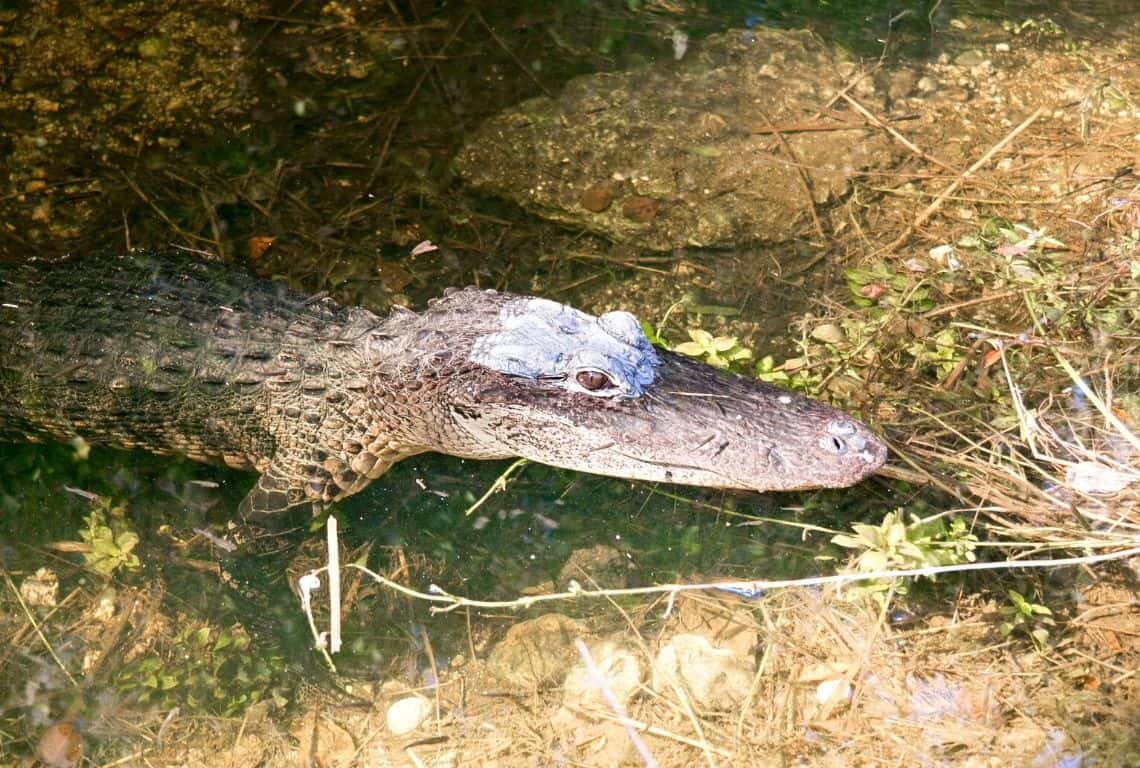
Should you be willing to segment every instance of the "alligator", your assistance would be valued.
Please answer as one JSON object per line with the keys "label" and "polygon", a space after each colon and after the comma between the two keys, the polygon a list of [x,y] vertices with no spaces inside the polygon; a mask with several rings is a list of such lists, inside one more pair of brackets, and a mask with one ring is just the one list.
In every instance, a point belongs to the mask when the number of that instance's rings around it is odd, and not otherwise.
{"label": "alligator", "polygon": [[886,459],[886,447],[864,424],[824,403],[651,346],[632,314],[615,310],[596,317],[550,300],[475,288],[448,291],[420,313],[400,308],[385,317],[320,296],[306,296],[240,269],[172,253],[137,252],[0,266],[0,440],[74,439],[188,458],[261,473],[239,509],[243,515],[273,513],[310,502],[315,509],[361,490],[399,460],[428,450],[474,459],[525,458],[558,467],[631,479],[760,491],[849,486],[875,472]]}

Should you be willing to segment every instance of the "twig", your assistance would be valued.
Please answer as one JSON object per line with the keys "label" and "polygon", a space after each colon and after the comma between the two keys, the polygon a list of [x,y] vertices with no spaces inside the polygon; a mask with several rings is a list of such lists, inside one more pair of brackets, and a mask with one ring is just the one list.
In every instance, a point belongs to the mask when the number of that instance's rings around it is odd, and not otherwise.
{"label": "twig", "polygon": [[481,507],[493,493],[505,491],[512,475],[524,468],[529,464],[529,460],[524,458],[520,458],[511,463],[491,484],[481,497],[477,500],[465,511],[464,515],[469,516]]}
{"label": "twig", "polygon": [[952,314],[969,307],[981,304],[1008,299],[1018,295],[1019,291],[1011,290],[1005,290],[992,293],[971,299],[940,306],[918,316],[923,319],[929,319],[946,314]]}
{"label": "twig", "polygon": [[149,197],[127,173],[122,172],[123,179],[136,195],[149,207],[172,229],[189,242],[206,243],[214,246],[216,244],[207,238],[198,236],[184,230],[155,203]]}
{"label": "twig", "polygon": [[491,38],[516,65],[523,74],[529,79],[549,98],[553,98],[553,94],[535,75],[531,68],[524,63],[518,56],[497,34],[494,29],[486,20],[478,8],[473,5],[469,8],[488,33]]}
{"label": "twig", "polygon": [[[1045,559],[1007,560],[996,562],[982,562],[858,573],[853,572],[796,579],[737,581],[655,585],[646,587],[598,590],[573,589],[565,592],[524,596],[511,600],[478,600],[452,594],[433,584],[425,593],[395,582],[357,563],[348,563],[345,567],[358,569],[378,583],[407,596],[443,606],[432,608],[433,612],[449,612],[463,606],[490,609],[514,609],[527,608],[541,603],[589,598],[664,594],[675,595],[679,593],[715,589],[754,597],[766,591],[798,587],[838,586],[867,581],[923,576],[932,577],[950,573],[1053,568],[1090,565],[1123,560],[1140,555],[1140,545],[1126,549],[1107,553],[1067,558]],[[1089,542],[1090,546],[1120,546],[1118,542]],[[309,572],[306,576],[315,576],[327,570],[323,567]]]}
{"label": "twig", "polygon": [[697,743],[701,748],[709,768],[717,768],[717,764],[712,755],[710,744],[701,725],[701,720],[693,709],[692,704],[688,695],[675,680],[670,680],[669,684],[690,722],[699,739]]}
{"label": "twig", "polygon": [[884,121],[880,119],[845,92],[839,95],[854,109],[875,126],[885,131],[915,154],[929,162],[951,173],[957,174],[958,170],[928,154]]}
{"label": "twig", "polygon": [[[433,67],[427,66],[417,79],[408,95],[398,110],[390,126],[387,134],[373,164],[372,170],[362,189],[361,199],[366,198],[387,158],[389,149],[404,115],[415,101],[423,84],[432,73]],[[450,36],[443,43],[435,55],[442,55],[455,39],[472,15],[470,9],[458,23]],[[341,217],[347,223],[354,216],[360,214],[360,209],[345,212]]]}
{"label": "twig", "polygon": [[327,562],[329,589],[329,651],[333,654],[338,653],[341,647],[341,595],[340,584],[341,580],[339,551],[338,524],[335,515],[329,514],[326,520],[327,548]]}
{"label": "twig", "polygon": [[944,201],[951,195],[976,171],[988,162],[1038,119],[1045,110],[1044,106],[1040,107],[990,149],[937,196],[896,239],[878,251],[876,255],[892,252],[906,242],[916,229],[928,220],[941,206]]}
{"label": "twig", "polygon": [[[664,738],[670,739],[685,745],[708,750],[724,758],[732,758],[734,754],[720,747],[683,736],[656,726],[651,726],[644,722],[630,718],[618,721],[623,725],[627,725],[640,731]],[[567,705],[567,709],[577,714],[594,719],[605,720],[612,720],[614,719],[594,711],[588,711],[576,706]]]}
{"label": "twig", "polygon": [[5,581],[12,592],[37,636],[74,689],[79,690],[80,686],[56,653],[52,645],[44,635],[39,625],[10,576],[7,570],[4,570],[3,575]]}
{"label": "twig", "polygon": [[1073,382],[1096,408],[1109,424],[1117,430],[1117,434],[1128,442],[1135,450],[1140,451],[1140,440],[1120,419],[1088,385],[1084,378],[1080,376],[1072,365],[1056,348],[1052,346],[1051,350],[1057,361]]}

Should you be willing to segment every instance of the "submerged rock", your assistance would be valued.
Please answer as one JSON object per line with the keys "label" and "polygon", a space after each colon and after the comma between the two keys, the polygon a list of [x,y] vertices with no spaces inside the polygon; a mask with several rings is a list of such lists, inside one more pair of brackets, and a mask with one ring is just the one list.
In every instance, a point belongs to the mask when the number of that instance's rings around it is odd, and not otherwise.
{"label": "submerged rock", "polygon": [[563,705],[576,710],[592,709],[611,710],[612,704],[607,694],[613,695],[613,701],[624,707],[642,684],[643,671],[637,650],[617,640],[606,640],[593,643],[588,647],[593,669],[582,660],[572,667],[567,675],[563,688]]}
{"label": "submerged rock", "polygon": [[872,112],[881,113],[885,101],[868,79],[859,80],[855,63],[807,32],[757,28],[744,35],[736,31],[710,37],[680,63],[665,60],[642,70],[588,75],[571,81],[557,100],[545,97],[529,100],[485,123],[458,155],[455,167],[473,185],[513,200],[538,215],[644,248],[722,247],[754,240],[782,241],[796,235],[796,218],[806,218],[811,205],[825,204],[848,191],[851,179],[865,169],[889,167],[893,156],[889,140],[836,98],[839,91],[854,81],[850,93]]}
{"label": "submerged rock", "polygon": [[488,670],[502,685],[513,689],[530,690],[553,686],[563,681],[568,671],[580,656],[572,643],[575,638],[588,637],[589,633],[583,625],[561,614],[552,613],[515,624],[492,650],[488,659]]}
{"label": "submerged rock", "polygon": [[554,732],[564,747],[573,755],[573,763],[591,767],[620,765],[632,756],[632,745],[623,725],[614,719],[626,716],[626,706],[642,685],[643,671],[638,650],[615,638],[592,642],[588,647],[589,666],[583,658],[568,672],[563,688],[563,704],[551,720]]}
{"label": "submerged rock", "polygon": [[572,583],[584,589],[620,589],[628,586],[630,574],[636,569],[629,557],[614,547],[606,544],[598,544],[593,546],[578,549],[572,552],[560,571],[557,581],[557,590],[563,591],[571,588]]}
{"label": "submerged rock", "polygon": [[735,709],[748,697],[755,672],[754,659],[739,656],[730,650],[714,647],[705,636],[694,634],[678,634],[662,647],[654,660],[652,682],[654,689],[666,695],[674,689],[687,696],[703,711],[727,711]]}

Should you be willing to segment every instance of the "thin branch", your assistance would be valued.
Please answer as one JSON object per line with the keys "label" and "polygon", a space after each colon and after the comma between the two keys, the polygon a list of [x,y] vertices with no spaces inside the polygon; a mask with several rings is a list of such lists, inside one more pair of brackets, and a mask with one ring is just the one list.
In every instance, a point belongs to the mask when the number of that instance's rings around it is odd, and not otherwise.
{"label": "thin branch", "polygon": [[[1051,559],[1008,560],[996,562],[982,562],[858,573],[853,572],[796,579],[711,582],[692,584],[669,584],[635,588],[595,590],[574,589],[563,592],[519,597],[512,600],[478,600],[452,594],[433,584],[425,593],[393,581],[357,563],[347,563],[344,567],[358,569],[378,583],[406,596],[443,606],[432,608],[433,613],[449,612],[462,606],[489,609],[513,609],[528,608],[540,603],[602,597],[607,599],[620,596],[667,594],[674,596],[679,593],[714,589],[754,597],[766,591],[798,587],[839,586],[877,580],[925,576],[929,577],[962,572],[1055,568],[1070,566],[1083,566],[1123,560],[1140,555],[1140,545],[1125,550],[1078,557]],[[327,570],[322,567],[306,574],[315,576]]]}
{"label": "thin branch", "polygon": [[1040,107],[990,149],[937,196],[896,239],[877,252],[877,255],[892,252],[905,243],[918,227],[925,223],[958,188],[979,169],[987,163],[1042,115],[1046,107]]}

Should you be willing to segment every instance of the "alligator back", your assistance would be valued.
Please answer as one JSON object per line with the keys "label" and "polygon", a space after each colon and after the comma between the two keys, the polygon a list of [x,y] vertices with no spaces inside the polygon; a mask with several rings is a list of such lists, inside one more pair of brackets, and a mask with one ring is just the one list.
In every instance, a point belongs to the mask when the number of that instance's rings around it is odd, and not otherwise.
{"label": "alligator back", "polygon": [[0,268],[0,440],[68,439],[76,435],[121,447],[186,455],[195,460],[265,471],[286,439],[304,440],[304,431],[281,431],[284,421],[297,421],[315,430],[327,414],[330,403],[366,397],[367,381],[358,375],[352,340],[381,321],[366,310],[345,310],[328,301],[306,298],[280,285],[219,264],[168,254],[135,254],[50,263],[34,262]]}

